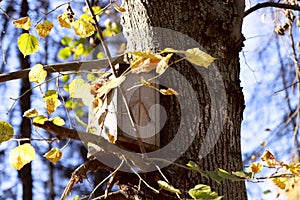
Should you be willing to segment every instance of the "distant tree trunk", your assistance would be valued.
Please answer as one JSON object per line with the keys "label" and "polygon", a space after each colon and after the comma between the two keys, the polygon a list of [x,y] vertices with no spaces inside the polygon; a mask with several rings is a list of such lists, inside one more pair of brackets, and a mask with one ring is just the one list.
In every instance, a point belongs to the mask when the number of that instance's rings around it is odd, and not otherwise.
{"label": "distant tree trunk", "polygon": [[[27,118],[22,117],[23,113],[29,109],[30,109],[31,101],[31,92],[29,92],[20,99],[20,107],[22,122],[21,120],[20,133],[22,138],[30,138],[32,129],[31,128],[31,123],[29,119]],[[31,167],[31,163],[30,163],[26,165],[19,171],[19,176],[22,182],[23,190],[23,200],[32,200],[33,198],[32,188],[33,186],[33,181],[31,172],[32,168]],[[19,57],[20,61],[21,69],[25,69],[30,67],[30,63],[29,56],[24,57],[21,53],[19,53]],[[28,16],[29,6],[27,0],[23,0],[21,6],[21,17],[23,17]],[[22,94],[29,89],[30,89],[30,84],[29,79],[23,79],[22,78],[21,83],[20,95]],[[23,31],[23,33],[25,32],[29,32],[27,31]]]}
{"label": "distant tree trunk", "polygon": [[[122,19],[129,50],[158,50],[167,47],[183,46],[176,38],[163,38],[158,41],[155,37],[160,37],[164,32],[159,33],[143,32],[147,27],[160,27],[177,31],[192,38],[200,44],[206,52],[217,58],[212,67],[216,67],[220,73],[226,94],[218,96],[219,88],[213,88],[211,92],[207,88],[218,85],[214,83],[216,79],[209,69],[200,71],[207,76],[205,80],[196,69],[186,62],[180,62],[172,67],[186,78],[196,92],[197,99],[191,99],[186,101],[193,101],[198,100],[200,113],[199,117],[200,123],[197,133],[186,130],[186,136],[180,139],[182,143],[186,142],[193,133],[197,135],[188,149],[176,162],[184,165],[190,160],[197,162],[203,171],[216,171],[220,168],[230,171],[238,171],[243,169],[240,142],[240,133],[241,123],[244,106],[244,100],[239,78],[240,71],[239,56],[243,39],[241,32],[241,27],[244,9],[244,1],[218,0],[197,0],[193,1],[179,0],[160,1],[152,0],[124,0],[123,5],[126,9]],[[213,181],[205,179],[196,173],[170,165],[163,170],[172,185],[184,192],[200,183],[210,185],[219,195],[223,195],[225,200],[247,199],[245,186],[244,182],[234,182],[224,181],[220,185]],[[191,113],[191,117],[185,116],[184,121],[187,127],[192,126],[194,122],[192,109],[187,107],[185,113],[181,113],[175,96],[161,97],[161,103],[165,108],[168,118],[161,133],[161,146],[168,144],[177,134],[180,116]],[[188,93],[192,91],[185,91],[186,85],[173,77],[170,71],[171,76],[165,77],[165,82],[172,83],[173,87],[179,89],[179,93]],[[176,198],[162,195],[156,195],[144,187],[145,192],[149,191],[146,199],[171,199]],[[208,141],[203,145],[203,141],[209,128],[213,134],[220,134],[216,141]],[[200,149],[204,147],[205,152],[205,145],[212,145],[213,149],[206,155],[201,157]],[[218,121],[212,121],[213,115],[220,116],[225,116],[223,123],[214,124],[210,127],[211,123],[218,123]],[[220,97],[227,103],[226,111],[216,103]],[[187,44],[188,48],[198,47]],[[213,103],[217,105],[214,109]],[[204,82],[209,80],[212,82]]]}

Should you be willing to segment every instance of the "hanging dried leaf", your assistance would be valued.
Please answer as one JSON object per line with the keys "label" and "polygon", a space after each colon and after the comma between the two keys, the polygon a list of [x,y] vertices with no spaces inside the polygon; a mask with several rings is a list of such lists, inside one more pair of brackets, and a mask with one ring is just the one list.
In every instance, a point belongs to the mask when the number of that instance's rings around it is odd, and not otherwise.
{"label": "hanging dried leaf", "polygon": [[176,91],[171,88],[166,89],[168,90],[164,89],[160,89],[159,92],[164,95],[179,95]]}
{"label": "hanging dried leaf", "polygon": [[95,27],[90,23],[87,21],[83,19],[79,19],[74,22],[74,30],[77,35],[83,38],[91,36],[95,31]]}
{"label": "hanging dried leaf", "polygon": [[57,108],[57,107],[61,105],[61,102],[56,98],[47,98],[45,101],[45,106],[49,114],[53,113]]}
{"label": "hanging dried leaf", "polygon": [[24,112],[23,117],[32,118],[32,117],[36,117],[38,114],[38,113],[35,108],[32,108]]}
{"label": "hanging dried leaf", "polygon": [[106,96],[111,90],[112,89],[117,87],[123,83],[121,82],[124,82],[126,77],[125,76],[121,76],[116,78],[115,78],[107,81],[104,85],[99,88],[98,88],[96,92],[98,97]]}
{"label": "hanging dried leaf", "polygon": [[43,156],[46,158],[51,162],[54,164],[56,164],[62,157],[62,152],[57,148],[53,148]]}
{"label": "hanging dried leaf", "polygon": [[262,170],[263,166],[263,165],[258,162],[255,162],[251,163],[251,164],[248,168],[249,172],[256,173],[260,172]]}
{"label": "hanging dried leaf", "polygon": [[123,7],[119,6],[115,3],[116,4],[113,4],[114,9],[119,12],[124,12],[127,10]]}
{"label": "hanging dried leaf", "polygon": [[277,165],[277,160],[276,162],[275,158],[272,153],[271,153],[267,150],[265,150],[263,155],[261,156],[261,160],[269,167],[273,167]]}
{"label": "hanging dried leaf", "polygon": [[40,37],[44,37],[48,36],[53,27],[52,21],[51,23],[49,20],[45,20],[47,21],[43,21],[45,22],[42,24],[39,23],[36,27],[37,32]]}
{"label": "hanging dried leaf", "polygon": [[30,18],[27,16],[28,17],[23,17],[19,19],[13,21],[13,23],[17,28],[21,28],[25,30],[29,30],[31,26]]}
{"label": "hanging dried leaf", "polygon": [[30,71],[28,77],[29,75],[29,81],[31,82],[35,82],[39,84],[43,82],[45,79],[47,75],[47,71],[43,69],[43,65],[39,64],[36,64],[36,65],[32,67]]}
{"label": "hanging dried leaf", "polygon": [[168,68],[169,64],[168,64],[171,57],[172,57],[173,53],[168,54],[165,58],[164,56],[162,60],[161,58],[161,60],[158,64],[156,69],[156,73],[160,74],[160,75],[164,73],[167,68]]}
{"label": "hanging dried leaf", "polygon": [[14,130],[11,124],[7,122],[3,121],[0,121],[0,145],[3,142],[10,140],[13,136],[14,134]]}
{"label": "hanging dried leaf", "polygon": [[272,182],[281,189],[285,189],[287,181],[287,178],[285,177],[277,177],[279,178],[274,178],[273,177]]}
{"label": "hanging dried leaf", "polygon": [[26,143],[24,144],[19,146],[11,150],[9,156],[9,162],[11,166],[18,170],[19,170],[25,165],[29,163],[33,160],[35,159],[35,151],[32,145],[28,143]]}
{"label": "hanging dried leaf", "polygon": [[59,15],[57,18],[61,27],[70,28],[72,27],[72,23],[70,21],[68,17],[68,14],[66,13],[62,13],[64,14]]}

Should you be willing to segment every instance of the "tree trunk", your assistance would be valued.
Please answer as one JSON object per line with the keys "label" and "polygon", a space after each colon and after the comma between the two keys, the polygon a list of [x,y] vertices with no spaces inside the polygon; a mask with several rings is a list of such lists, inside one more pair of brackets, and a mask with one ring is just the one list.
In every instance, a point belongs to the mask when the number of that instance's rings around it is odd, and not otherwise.
{"label": "tree trunk", "polygon": [[[30,138],[31,136],[31,123],[29,119],[27,118],[22,117],[23,113],[29,109],[30,109],[31,101],[31,91],[28,91],[20,100],[20,108],[22,121],[21,122],[20,129],[20,133],[22,138]],[[19,176],[22,182],[23,190],[23,200],[30,200],[33,198],[32,189],[33,185],[32,180],[33,182],[31,171],[31,163],[30,163],[26,165],[19,171]],[[24,57],[20,52],[19,56],[20,60],[21,69],[25,69],[30,67],[30,63],[29,56]],[[23,79],[22,78],[21,83],[20,95],[27,91],[29,88],[30,90],[30,84],[29,79]],[[27,13],[29,10],[29,8],[27,0],[23,0],[22,2],[21,9],[21,17],[25,17],[29,15]],[[25,32],[29,32],[27,31],[23,31],[23,33]]]}
{"label": "tree trunk", "polygon": [[[159,50],[169,47],[181,50],[198,47],[218,59],[207,69],[194,67],[186,61],[178,62],[159,79],[160,84],[173,88],[179,92],[181,96],[162,96],[160,100],[165,109],[167,120],[160,133],[161,148],[165,146],[172,152],[182,152],[180,157],[175,162],[185,165],[190,159],[197,163],[203,171],[216,171],[220,168],[229,171],[243,171],[240,141],[240,131],[244,102],[242,91],[239,78],[240,69],[238,53],[241,49],[243,39],[241,29],[244,7],[244,1],[222,0],[197,0],[193,1],[177,0],[162,1],[148,0],[123,0],[123,6],[127,9],[122,18],[124,32],[129,50]],[[214,191],[228,200],[239,199],[247,199],[245,186],[244,182],[233,182],[225,181],[220,184],[202,177],[197,173],[177,167],[173,165],[164,168],[164,173],[174,187],[186,192],[197,184],[201,183],[210,185]],[[162,194],[158,197],[151,192],[145,194],[147,199],[172,199],[176,196]],[[181,196],[189,197],[187,193]],[[181,74],[185,78],[180,78]]]}

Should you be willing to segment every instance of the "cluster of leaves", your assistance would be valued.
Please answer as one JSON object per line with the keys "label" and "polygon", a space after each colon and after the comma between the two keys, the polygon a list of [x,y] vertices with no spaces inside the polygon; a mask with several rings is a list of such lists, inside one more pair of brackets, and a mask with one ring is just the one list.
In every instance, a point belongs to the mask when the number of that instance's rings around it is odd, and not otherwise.
{"label": "cluster of leaves", "polygon": [[[74,13],[69,5],[67,11],[59,15],[58,15],[57,19],[61,27],[70,29],[73,28],[75,34],[81,38],[85,38],[90,36],[94,34],[96,30],[93,18],[89,9],[86,7],[83,8],[84,13],[80,15],[79,19],[74,20]],[[73,39],[69,37],[64,37],[61,42],[66,47],[61,50],[59,54],[59,58],[65,59],[69,57],[74,52],[74,58],[77,59],[82,55],[88,55],[91,49],[83,46],[87,43],[86,39],[73,41]],[[29,33],[22,33],[18,39],[18,47],[24,56],[29,55],[38,51],[39,44],[39,40],[36,36],[29,32]],[[53,27],[53,22],[46,20],[42,23],[38,23],[34,26],[37,33],[40,37],[47,37],[50,33]],[[120,33],[121,27],[118,23],[108,21],[105,23],[106,27],[103,33],[106,36],[111,36]],[[29,31],[32,26],[31,21],[29,16],[12,21],[17,28],[21,28]],[[100,16],[105,12],[98,6],[93,6],[92,9],[98,20],[100,19]],[[125,9],[114,4],[114,8],[119,12],[123,12]]]}

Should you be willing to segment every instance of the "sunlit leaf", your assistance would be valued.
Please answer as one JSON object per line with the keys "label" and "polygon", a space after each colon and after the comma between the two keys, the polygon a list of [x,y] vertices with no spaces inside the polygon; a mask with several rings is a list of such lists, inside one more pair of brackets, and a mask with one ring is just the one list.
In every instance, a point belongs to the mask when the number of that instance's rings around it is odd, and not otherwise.
{"label": "sunlit leaf", "polygon": [[61,81],[66,82],[70,79],[70,75],[68,74],[66,74],[61,77]]}
{"label": "sunlit leaf", "polygon": [[28,17],[23,17],[19,19],[13,21],[13,23],[17,28],[21,28],[25,30],[29,30],[31,26],[30,18],[27,16]]}
{"label": "sunlit leaf", "polygon": [[117,87],[123,83],[121,82],[124,82],[126,77],[124,76],[119,76],[119,77],[109,80],[108,82],[98,89],[98,91],[97,91],[99,95],[100,96],[108,94],[108,92],[112,89]]}
{"label": "sunlit leaf", "polygon": [[170,192],[173,193],[181,194],[180,190],[173,187],[173,186],[166,182],[161,180],[158,180],[157,182],[158,184],[161,188]]}
{"label": "sunlit leaf", "polygon": [[161,94],[166,95],[179,95],[174,89],[170,88],[166,89],[161,89],[159,90]]}
{"label": "sunlit leaf", "polygon": [[70,84],[69,87],[70,97],[74,98],[78,98],[83,100],[82,101],[86,106],[92,105],[93,100],[94,98],[90,91],[91,91],[91,85],[87,83],[85,83],[83,79],[79,78],[78,79],[74,79]]}
{"label": "sunlit leaf", "polygon": [[21,51],[24,56],[24,57],[38,51],[39,43],[38,39],[33,35],[31,35],[27,33],[22,33],[18,39],[18,47],[20,51]]}
{"label": "sunlit leaf", "polygon": [[[95,15],[99,15],[103,14],[103,10],[98,6],[93,6],[92,9]],[[84,6],[82,10],[83,10],[83,12],[91,14],[89,9],[88,6]]]}
{"label": "sunlit leaf", "polygon": [[298,163],[294,164],[296,163],[292,163],[288,165],[288,170],[292,173],[297,176],[300,176],[300,163]]}
{"label": "sunlit leaf", "polygon": [[82,96],[80,92],[79,92],[81,87],[82,87],[83,84],[85,84],[84,80],[80,78],[72,80],[70,84],[69,85],[69,89],[70,97],[75,98],[81,98]]}
{"label": "sunlit leaf", "polygon": [[223,196],[219,196],[216,192],[211,191],[211,190],[210,186],[202,184],[198,184],[193,188],[188,191],[190,192],[188,192],[191,197],[196,200],[219,200],[223,198]]}
{"label": "sunlit leaf", "polygon": [[56,148],[53,148],[43,156],[46,158],[51,162],[54,164],[56,164],[62,157],[62,151],[61,153],[60,149]]}
{"label": "sunlit leaf", "polygon": [[49,114],[53,113],[57,108],[57,107],[61,105],[61,102],[56,98],[49,98],[45,99],[45,106]]}
{"label": "sunlit leaf", "polygon": [[3,142],[10,140],[13,136],[14,134],[14,130],[11,124],[7,122],[3,121],[0,121],[0,145]]}
{"label": "sunlit leaf", "polygon": [[133,52],[125,52],[128,54],[134,55],[136,57],[148,58],[161,60],[161,59],[164,57],[158,54],[155,54],[149,51],[144,52],[142,51],[135,51]]}
{"label": "sunlit leaf", "polygon": [[58,126],[61,126],[65,125],[65,122],[62,118],[58,117],[54,117],[56,118],[51,118],[48,120],[54,122],[52,123]]}
{"label": "sunlit leaf", "polygon": [[43,97],[44,101],[45,100],[49,98],[56,98],[57,99],[58,98],[58,94],[56,90],[48,90]]}
{"label": "sunlit leaf", "polygon": [[64,14],[59,15],[57,18],[61,27],[70,28],[72,27],[72,23],[70,21],[68,17],[68,14],[66,13],[62,13]]}
{"label": "sunlit leaf", "polygon": [[77,35],[83,38],[84,37],[88,37],[92,35],[95,31],[95,27],[90,23],[89,22],[82,19],[81,19],[74,21],[74,30]]}
{"label": "sunlit leaf", "polygon": [[47,76],[47,71],[43,69],[43,65],[39,64],[36,64],[36,65],[32,67],[28,75],[30,83],[31,82],[35,82],[39,84],[43,82]]}
{"label": "sunlit leaf", "polygon": [[265,150],[263,156],[262,154],[261,159],[268,167],[272,167],[276,166],[277,162],[273,154],[267,150]]}
{"label": "sunlit leaf", "polygon": [[263,166],[263,165],[258,162],[255,162],[251,163],[251,164],[248,168],[249,172],[256,173],[260,172],[262,170]]}
{"label": "sunlit leaf", "polygon": [[32,108],[24,112],[23,117],[32,118],[32,117],[36,117],[38,114],[38,113],[35,108]]}
{"label": "sunlit leaf", "polygon": [[124,12],[127,10],[123,7],[119,6],[115,3],[114,5],[113,3],[113,7],[116,11],[120,12]]}
{"label": "sunlit leaf", "polygon": [[163,52],[168,52],[181,53],[185,54],[186,57],[188,61],[196,65],[206,67],[204,68],[208,68],[211,63],[215,60],[217,59],[213,57],[206,53],[202,51],[198,48],[195,48],[189,49],[185,51],[181,50],[176,50],[171,48],[167,48],[162,51]]}
{"label": "sunlit leaf", "polygon": [[48,36],[53,27],[52,21],[51,23],[49,20],[45,20],[42,24],[40,22],[36,27],[37,32],[40,37],[44,37]]}
{"label": "sunlit leaf", "polygon": [[285,189],[288,178],[284,177],[280,177],[276,178],[273,178],[272,181],[275,185],[281,189]]}
{"label": "sunlit leaf", "polygon": [[163,74],[168,67],[169,65],[168,66],[169,61],[173,54],[172,53],[168,54],[165,58],[164,56],[158,64],[156,69],[156,73],[161,74],[159,75]]}
{"label": "sunlit leaf", "polygon": [[61,44],[66,46],[70,44],[73,40],[71,37],[66,36],[61,39]]}
{"label": "sunlit leaf", "polygon": [[33,123],[42,124],[44,124],[45,121],[49,121],[49,119],[43,115],[38,115],[40,116],[36,116],[33,120]]}
{"label": "sunlit leaf", "polygon": [[58,57],[64,60],[70,57],[72,53],[72,52],[70,48],[71,47],[67,47],[60,49],[58,53]]}
{"label": "sunlit leaf", "polygon": [[202,67],[208,68],[208,67],[216,58],[213,57],[206,53],[202,51],[198,48],[194,48],[186,50],[186,53],[185,53],[188,60],[189,61],[194,64],[200,66],[204,66]]}
{"label": "sunlit leaf", "polygon": [[18,170],[19,170],[25,165],[29,163],[33,160],[35,159],[35,151],[32,145],[28,143],[26,143],[24,144],[19,146],[11,150],[9,156],[9,162],[12,167]]}
{"label": "sunlit leaf", "polygon": [[237,172],[232,172],[232,174],[238,177],[243,178],[251,178],[252,177],[252,173],[248,172],[240,171],[235,171]]}

